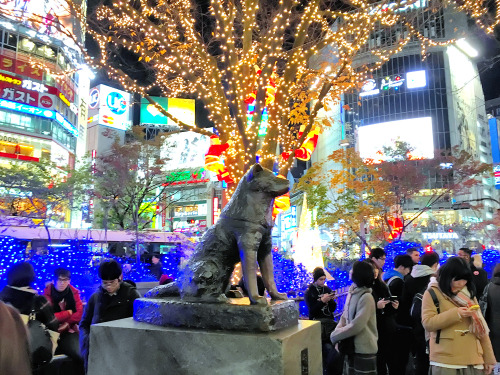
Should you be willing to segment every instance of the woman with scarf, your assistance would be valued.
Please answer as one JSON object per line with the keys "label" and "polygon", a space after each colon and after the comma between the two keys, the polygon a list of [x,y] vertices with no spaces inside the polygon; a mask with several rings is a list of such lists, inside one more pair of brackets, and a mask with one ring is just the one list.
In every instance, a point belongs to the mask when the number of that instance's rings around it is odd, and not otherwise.
{"label": "woman with scarf", "polygon": [[46,286],[44,293],[45,297],[53,307],[54,314],[59,324],[58,329],[60,336],[56,354],[64,354],[71,358],[77,367],[79,372],[83,374],[83,360],[80,353],[79,338],[79,329],[78,325],[81,319],[83,312],[83,305],[80,296],[80,292],[70,284],[71,278],[71,274],[69,270],[63,268],[59,268],[54,271],[54,281]]}
{"label": "woman with scarf", "polygon": [[472,272],[466,261],[457,257],[452,257],[439,269],[437,281],[431,281],[423,297],[422,306],[422,324],[429,335],[431,375],[479,375],[490,374],[495,365],[496,361],[488,334],[489,330],[479,308],[474,285],[472,281]]}
{"label": "woman with scarf", "polygon": [[375,302],[371,294],[374,281],[374,272],[371,265],[362,261],[358,261],[353,264],[351,274],[351,278],[353,282],[349,289],[348,295],[345,303],[343,313],[337,326],[330,336],[331,341],[334,345],[343,340],[349,340],[353,341],[353,352],[347,353],[347,357],[345,363],[345,375],[377,375],[377,341],[378,337],[376,319],[376,309]]}

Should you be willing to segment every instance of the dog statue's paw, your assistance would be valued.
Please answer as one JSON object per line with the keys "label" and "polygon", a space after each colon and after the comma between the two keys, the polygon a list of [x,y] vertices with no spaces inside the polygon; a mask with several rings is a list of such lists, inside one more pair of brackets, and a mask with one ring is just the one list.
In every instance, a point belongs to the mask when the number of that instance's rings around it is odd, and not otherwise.
{"label": "dog statue's paw", "polygon": [[271,299],[274,300],[288,300],[288,297],[286,293],[282,293],[277,292],[273,293],[270,293]]}
{"label": "dog statue's paw", "polygon": [[261,305],[262,306],[266,306],[268,303],[266,298],[262,296],[258,296],[254,297],[250,297],[250,300],[251,304]]}

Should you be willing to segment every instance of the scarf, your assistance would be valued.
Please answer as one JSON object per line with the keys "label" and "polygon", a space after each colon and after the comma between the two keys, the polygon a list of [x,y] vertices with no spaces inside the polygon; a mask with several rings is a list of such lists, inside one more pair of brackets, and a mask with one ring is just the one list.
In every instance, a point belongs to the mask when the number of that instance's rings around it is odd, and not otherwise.
{"label": "scarf", "polygon": [[[489,329],[487,324],[482,314],[480,309],[472,310],[471,323],[469,328],[472,333],[475,334],[478,339],[480,339],[489,334]],[[475,301],[470,298],[470,293],[466,287],[459,292],[451,298],[452,302],[459,307],[465,307],[469,308],[474,305],[477,305],[476,301]]]}
{"label": "scarf", "polygon": [[60,292],[56,290],[56,289],[53,283],[51,286],[51,294],[53,305],[54,312],[60,312],[64,310],[72,310],[74,313],[76,310],[76,303],[71,289],[69,285],[67,287],[64,291]]}

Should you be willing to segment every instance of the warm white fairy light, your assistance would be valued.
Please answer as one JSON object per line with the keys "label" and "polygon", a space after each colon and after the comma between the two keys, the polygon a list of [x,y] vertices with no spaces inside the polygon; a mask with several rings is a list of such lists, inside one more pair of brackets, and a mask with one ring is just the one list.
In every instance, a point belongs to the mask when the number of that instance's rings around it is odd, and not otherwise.
{"label": "warm white fairy light", "polygon": [[[161,112],[184,129],[206,134],[211,132],[184,124],[155,103],[147,94],[151,88],[157,87],[165,97],[195,96],[203,101],[219,133],[222,142],[232,141],[232,145],[225,153],[230,175],[237,182],[258,154],[263,164],[269,167],[278,161],[281,174],[285,175],[293,160],[293,151],[300,146],[316,121],[315,117],[325,101],[338,102],[342,93],[359,87],[372,73],[411,42],[420,42],[422,57],[430,47],[448,45],[423,36],[407,8],[420,0],[409,0],[403,3],[397,2],[388,9],[386,0],[376,4],[369,0],[351,0],[349,9],[332,11],[321,9],[319,0],[311,0],[298,15],[295,7],[304,3],[293,0],[279,0],[273,14],[259,14],[259,0],[240,0],[212,1],[208,11],[214,22],[209,23],[210,35],[203,34],[194,25],[203,21],[189,0],[160,0],[154,3],[143,0],[132,1],[117,1],[108,6],[100,6],[96,12],[97,23],[87,28],[100,47],[100,58],[94,59],[86,56],[86,63],[95,68],[104,68],[109,76],[119,82],[125,90],[141,94]],[[155,77],[149,85],[132,79],[117,65],[114,54],[122,48],[128,49],[137,55],[139,61],[144,62]],[[489,21],[487,10],[482,1],[464,0],[457,7],[478,22],[479,27],[490,33],[500,21],[500,0],[496,0],[497,15]],[[406,36],[390,47],[369,50],[365,49],[374,30],[393,27],[400,24]],[[266,90],[271,78],[276,88],[275,101],[267,105],[268,119],[267,134],[263,138],[258,136],[262,110],[266,105]],[[315,69],[309,67],[310,59],[328,45],[332,51],[332,62]],[[368,53],[376,58],[376,63],[363,67],[353,67],[352,62],[360,53]],[[247,125],[247,105],[244,101],[252,91],[256,95],[255,108],[251,123]],[[68,0],[68,7],[84,21],[84,12],[79,5]],[[278,156],[281,150],[289,150],[292,156],[286,161]],[[286,35],[293,44],[289,50],[283,50]],[[435,0],[432,11],[448,2]],[[297,139],[299,125],[306,125],[302,135]],[[295,23],[294,34],[290,34],[292,19]],[[72,38],[83,52],[84,47]],[[261,70],[260,74],[255,74],[255,66]],[[234,187],[229,186],[230,195]]]}

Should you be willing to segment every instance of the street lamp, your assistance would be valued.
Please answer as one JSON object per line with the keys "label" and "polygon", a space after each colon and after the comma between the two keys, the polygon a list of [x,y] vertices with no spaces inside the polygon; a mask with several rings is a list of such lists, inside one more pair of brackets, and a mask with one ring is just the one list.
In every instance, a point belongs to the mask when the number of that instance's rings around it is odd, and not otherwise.
{"label": "street lamp", "polygon": [[339,146],[344,147],[350,146],[348,145],[350,144],[348,139],[344,138],[340,141]]}

